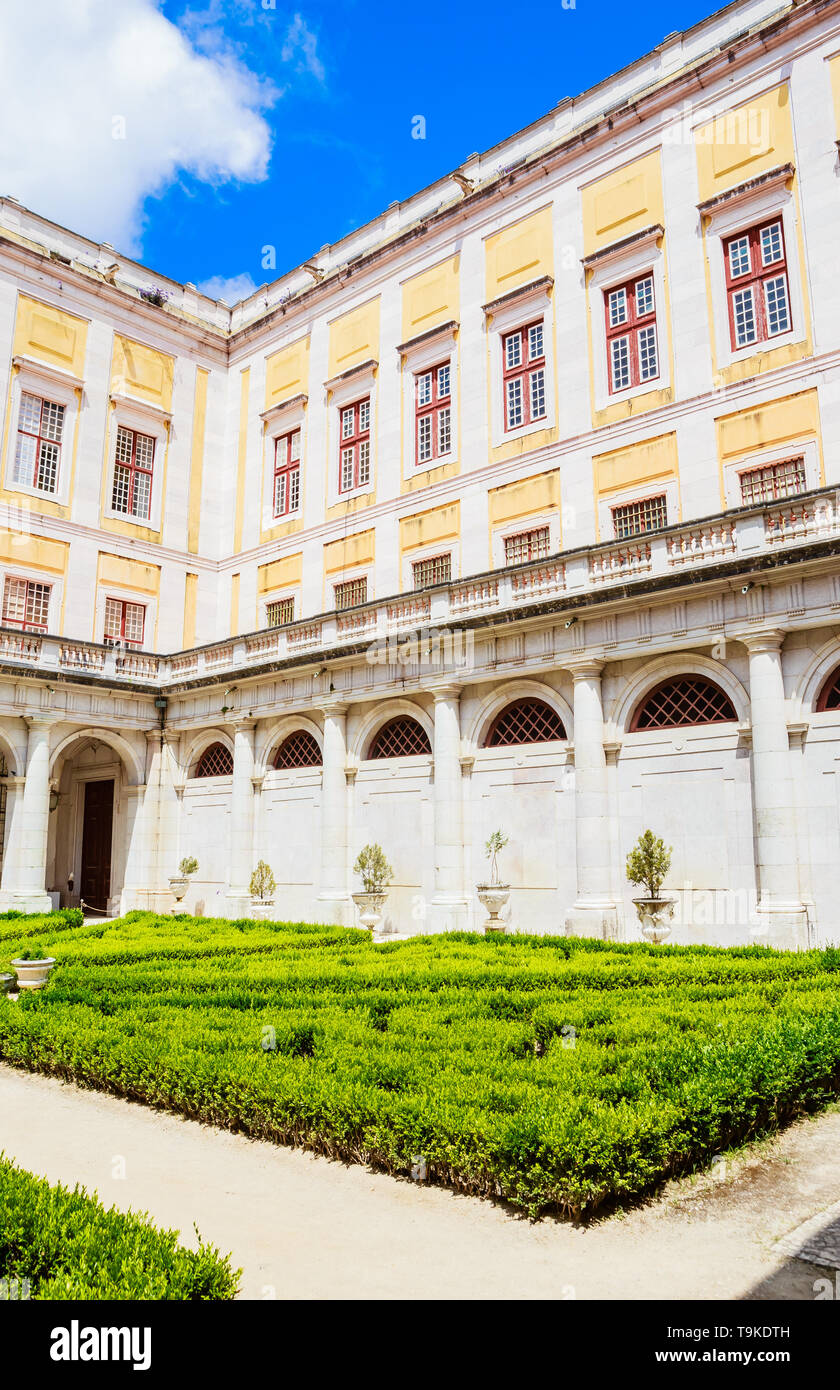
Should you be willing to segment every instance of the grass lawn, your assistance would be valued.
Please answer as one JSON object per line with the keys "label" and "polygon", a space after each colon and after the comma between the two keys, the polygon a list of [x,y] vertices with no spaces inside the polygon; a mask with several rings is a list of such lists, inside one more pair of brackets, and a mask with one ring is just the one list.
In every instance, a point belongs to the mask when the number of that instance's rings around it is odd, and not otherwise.
{"label": "grass lawn", "polygon": [[448,935],[375,946],[359,931],[294,924],[134,915],[85,927],[52,918],[0,920],[0,971],[23,949],[43,948],[59,961],[47,988],[14,1001],[0,997],[0,1057],[15,1065],[43,1071],[233,1129],[406,1174],[423,1158],[428,1177],[477,1194],[502,1196],[533,1214],[547,1208],[577,1214],[647,1190],[665,1177],[697,1166],[733,1144],[766,1132],[840,1094],[840,950],[783,953],[760,947],[725,949],[616,944],[556,937]]}

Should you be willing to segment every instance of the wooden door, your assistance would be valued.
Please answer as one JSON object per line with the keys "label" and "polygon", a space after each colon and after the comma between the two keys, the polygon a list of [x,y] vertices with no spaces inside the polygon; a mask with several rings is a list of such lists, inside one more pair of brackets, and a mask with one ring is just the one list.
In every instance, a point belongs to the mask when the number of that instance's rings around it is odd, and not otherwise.
{"label": "wooden door", "polygon": [[93,907],[105,912],[110,894],[114,780],[90,781],[85,784],[80,893],[83,901]]}

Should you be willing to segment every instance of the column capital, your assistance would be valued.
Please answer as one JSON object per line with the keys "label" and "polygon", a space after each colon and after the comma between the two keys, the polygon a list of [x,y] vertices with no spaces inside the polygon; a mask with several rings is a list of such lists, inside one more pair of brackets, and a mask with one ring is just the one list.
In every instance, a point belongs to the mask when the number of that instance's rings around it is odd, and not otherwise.
{"label": "column capital", "polygon": [[743,632],[736,634],[734,639],[746,646],[750,653],[769,652],[779,651],[787,634],[784,630],[769,628]]}
{"label": "column capital", "polygon": [[258,721],[257,717],[248,714],[248,716],[236,717],[226,721],[227,725],[236,733],[242,731],[249,731],[255,728]]}
{"label": "column capital", "polygon": [[561,668],[571,674],[574,682],[599,677],[606,662],[603,654],[595,654],[588,656],[582,656],[578,658],[562,658]]}
{"label": "column capital", "polygon": [[348,712],[349,706],[348,702],[323,700],[317,706],[320,712],[325,718],[329,716],[343,716]]}
{"label": "column capital", "polygon": [[459,699],[462,692],[463,687],[455,684],[441,684],[443,685],[433,686],[427,688],[436,703],[445,700]]}
{"label": "column capital", "polygon": [[29,729],[49,729],[63,720],[63,715],[52,713],[45,713],[38,712],[34,713],[26,713],[21,716]]}

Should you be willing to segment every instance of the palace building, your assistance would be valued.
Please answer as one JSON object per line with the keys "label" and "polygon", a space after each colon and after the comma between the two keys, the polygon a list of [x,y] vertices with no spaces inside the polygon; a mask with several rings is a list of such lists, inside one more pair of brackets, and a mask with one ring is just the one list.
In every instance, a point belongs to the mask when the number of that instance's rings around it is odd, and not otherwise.
{"label": "palace building", "polygon": [[0,703],[2,907],[173,908],[169,879],[185,854],[199,859],[184,905],[209,915],[248,916],[250,872],[264,858],[277,879],[276,917],[353,924],[354,858],[364,843],[379,842],[395,869],[386,918],[399,933],[481,927],[486,838],[501,828],[513,929],[634,939],[639,933],[624,857],[648,826],[674,848],[666,890],[679,900],[674,941],[804,945],[836,939],[840,925],[840,0],[740,0],[643,58],[339,241],[231,309],[40,217],[9,197],[0,199]]}

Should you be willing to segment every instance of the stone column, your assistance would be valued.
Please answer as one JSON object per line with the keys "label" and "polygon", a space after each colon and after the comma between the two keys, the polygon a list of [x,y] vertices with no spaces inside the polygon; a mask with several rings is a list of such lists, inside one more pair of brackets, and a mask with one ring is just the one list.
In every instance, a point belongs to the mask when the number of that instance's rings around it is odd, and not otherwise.
{"label": "stone column", "polygon": [[321,710],[324,719],[321,803],[321,883],[318,901],[324,920],[342,925],[352,925],[354,920],[352,899],[348,887],[348,850],[346,713],[348,705],[336,702],[324,705]]}
{"label": "stone column", "polygon": [[57,721],[54,716],[37,714],[24,716],[28,729],[26,769],[22,792],[14,796],[13,817],[4,858],[0,904],[4,910],[15,909],[28,912],[44,912],[52,910],[52,901],[45,889],[49,823],[50,781],[50,730]]}
{"label": "stone column", "polygon": [[125,872],[120,904],[121,912],[135,908],[167,914],[175,906],[168,879],[177,872],[177,840],[173,832],[173,803],[177,804],[175,796],[175,775],[173,748],[179,736],[157,726],[146,731],[145,784],[125,787],[126,845]]}
{"label": "stone column", "polygon": [[759,893],[755,936],[769,945],[791,948],[807,946],[807,912],[801,898],[797,849],[796,818],[781,655],[784,633],[776,629],[739,637],[748,650],[752,740],[751,762],[756,863]]}
{"label": "stone column", "polygon": [[255,865],[253,861],[254,779],[254,742],[256,720],[244,719],[234,722],[234,759],[232,783],[230,837],[229,886],[227,895],[231,911],[237,916],[250,916],[250,880]]}
{"label": "stone column", "polygon": [[430,925],[433,931],[464,930],[468,923],[468,902],[464,885],[463,801],[460,720],[460,687],[442,686],[432,689],[434,712],[434,893],[430,907]]}
{"label": "stone column", "polygon": [[603,664],[602,660],[590,659],[566,665],[574,681],[574,750],[577,898],[565,917],[565,931],[569,935],[614,938],[618,930],[618,906],[611,892],[612,876],[610,858],[610,819],[600,674]]}

